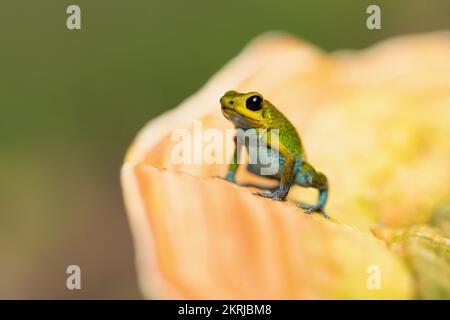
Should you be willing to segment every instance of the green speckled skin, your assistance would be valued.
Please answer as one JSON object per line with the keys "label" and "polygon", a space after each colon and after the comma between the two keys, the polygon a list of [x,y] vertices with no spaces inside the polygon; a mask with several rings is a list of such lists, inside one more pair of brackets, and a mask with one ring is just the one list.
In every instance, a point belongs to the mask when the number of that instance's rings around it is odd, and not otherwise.
{"label": "green speckled skin", "polygon": [[275,107],[267,100],[264,100],[264,104],[266,109],[265,114],[265,129],[278,129],[280,136],[280,141],[289,151],[289,152],[302,160],[304,159],[304,150],[302,145],[301,140],[296,130],[289,120]]}
{"label": "green speckled skin", "polygon": [[[325,175],[315,170],[310,164],[305,161],[305,155],[301,140],[295,128],[291,123],[272,103],[256,92],[241,93],[234,91],[227,91],[220,100],[222,111],[225,117],[233,123],[238,130],[259,129],[278,129],[278,144],[271,145],[271,140],[270,132],[267,136],[266,141],[268,147],[278,152],[280,159],[280,171],[275,175],[263,177],[276,179],[280,181],[279,185],[275,188],[267,188],[259,185],[245,184],[239,185],[251,186],[267,190],[255,194],[275,200],[285,200],[293,183],[305,187],[312,187],[319,190],[319,198],[317,204],[313,205],[305,204],[297,204],[309,214],[313,212],[320,212],[326,217],[324,210],[328,195],[328,183]],[[235,174],[238,168],[238,146],[235,142],[235,150],[232,163],[225,179],[235,183]],[[260,174],[259,166],[249,164],[247,168],[251,173]]]}

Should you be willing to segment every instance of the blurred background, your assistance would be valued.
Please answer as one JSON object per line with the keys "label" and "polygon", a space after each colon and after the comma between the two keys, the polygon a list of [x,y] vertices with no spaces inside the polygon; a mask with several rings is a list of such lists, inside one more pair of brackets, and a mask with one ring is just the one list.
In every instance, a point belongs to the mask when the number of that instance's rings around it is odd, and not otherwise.
{"label": "blurred background", "polygon": [[[395,35],[445,29],[450,28],[450,2],[446,0],[389,0],[384,1],[342,0],[281,0],[209,1],[95,0],[44,0],[40,1],[4,0],[0,5],[0,182],[0,298],[123,299],[140,298],[135,272],[133,248],[119,183],[119,170],[127,148],[140,128],[150,119],[175,106],[199,88],[217,70],[240,51],[250,39],[267,30],[284,30],[303,38],[328,51],[349,48],[364,48],[378,41]],[[82,290],[69,291],[66,287],[66,267],[72,264],[80,265],[82,274]],[[66,27],[66,9],[71,3],[81,6],[81,30],[68,31]],[[382,30],[366,29],[366,9],[371,3],[381,6]]]}

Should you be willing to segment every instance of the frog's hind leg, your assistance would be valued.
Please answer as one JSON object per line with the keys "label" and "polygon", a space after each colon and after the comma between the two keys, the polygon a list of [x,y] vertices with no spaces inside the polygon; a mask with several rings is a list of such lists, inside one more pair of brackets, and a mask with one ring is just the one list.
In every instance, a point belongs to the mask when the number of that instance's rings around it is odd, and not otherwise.
{"label": "frog's hind leg", "polygon": [[312,187],[318,189],[319,193],[318,201],[315,205],[305,204],[298,203],[297,206],[304,209],[307,214],[311,214],[313,212],[320,212],[324,217],[329,218],[324,209],[328,196],[328,182],[326,177],[323,173],[317,172],[315,170],[309,163],[303,162],[298,172],[295,177],[295,184],[305,187]]}

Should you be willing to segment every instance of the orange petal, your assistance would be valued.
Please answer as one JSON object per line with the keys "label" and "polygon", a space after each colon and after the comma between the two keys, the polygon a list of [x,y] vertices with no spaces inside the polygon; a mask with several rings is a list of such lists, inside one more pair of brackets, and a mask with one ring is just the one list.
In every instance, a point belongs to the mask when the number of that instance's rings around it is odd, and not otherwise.
{"label": "orange petal", "polygon": [[[208,82],[201,90],[176,109],[150,122],[141,132],[128,152],[122,171],[122,181],[126,203],[136,245],[140,282],[147,297],[168,298],[410,298],[413,292],[410,274],[401,261],[367,231],[379,222],[394,226],[428,219],[430,208],[441,198],[450,193],[448,188],[450,144],[448,140],[450,113],[448,109],[450,85],[449,37],[443,33],[395,40],[361,53],[345,53],[329,56],[302,42],[286,36],[272,34],[255,40],[248,48]],[[329,177],[332,189],[328,212],[336,221],[358,227],[361,231],[317,217],[306,216],[290,203],[279,203],[253,196],[245,189],[209,177],[226,173],[226,165],[175,164],[170,160],[174,144],[171,138],[172,131],[183,127],[193,133],[196,120],[201,120],[202,128],[232,128],[220,113],[218,98],[229,89],[241,91],[259,90],[279,107],[298,128],[312,163]],[[382,276],[381,290],[367,289],[367,269],[371,265],[378,266]],[[290,195],[291,201],[304,197],[304,189],[297,188]],[[253,178],[241,170],[237,179],[248,180]],[[436,176],[436,168],[440,168],[440,179],[428,178]]]}
{"label": "orange petal", "polygon": [[[189,175],[154,169],[145,165],[124,165],[123,174],[126,181],[125,186],[129,191],[127,198],[132,226],[136,239],[139,271],[142,288],[147,297],[157,298],[212,299],[330,299],[356,298],[361,299],[382,298],[399,299],[411,297],[411,279],[403,264],[378,240],[369,234],[364,234],[351,228],[320,218],[305,215],[293,205],[257,198],[244,189],[218,179],[193,177]],[[370,290],[367,286],[368,277],[367,270],[371,264],[380,268],[382,279],[380,290]]]}

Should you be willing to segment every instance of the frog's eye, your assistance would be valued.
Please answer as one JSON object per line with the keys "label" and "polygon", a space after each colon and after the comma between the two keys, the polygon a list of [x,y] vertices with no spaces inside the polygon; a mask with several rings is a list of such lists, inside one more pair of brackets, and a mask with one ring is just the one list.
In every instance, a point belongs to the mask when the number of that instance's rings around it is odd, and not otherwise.
{"label": "frog's eye", "polygon": [[258,111],[262,109],[262,98],[259,96],[255,95],[253,96],[252,96],[246,100],[246,108],[252,111]]}

